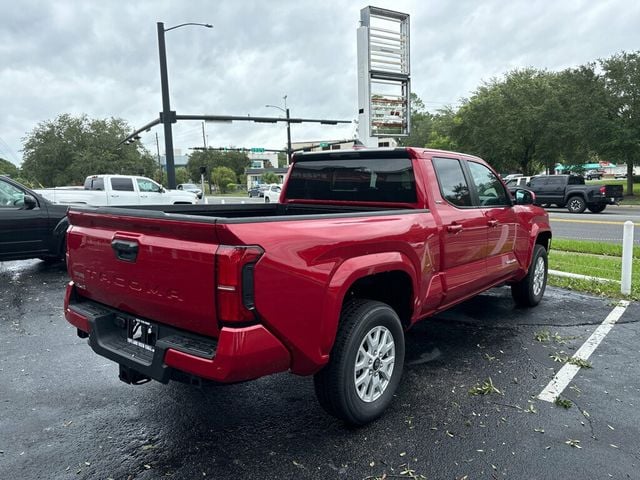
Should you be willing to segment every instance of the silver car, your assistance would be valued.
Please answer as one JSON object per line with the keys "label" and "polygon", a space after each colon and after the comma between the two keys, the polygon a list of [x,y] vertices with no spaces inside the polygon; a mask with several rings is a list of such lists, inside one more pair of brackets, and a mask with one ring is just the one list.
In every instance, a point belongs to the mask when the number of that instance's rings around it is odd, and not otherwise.
{"label": "silver car", "polygon": [[178,184],[176,188],[180,190],[188,191],[196,194],[198,199],[202,199],[203,195],[202,189],[195,184],[191,183],[186,183],[182,184]]}

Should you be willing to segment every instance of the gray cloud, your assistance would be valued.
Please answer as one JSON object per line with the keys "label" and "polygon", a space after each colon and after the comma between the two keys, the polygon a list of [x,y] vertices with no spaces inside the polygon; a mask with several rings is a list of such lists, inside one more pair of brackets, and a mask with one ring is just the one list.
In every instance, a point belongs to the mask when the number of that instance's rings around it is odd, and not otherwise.
{"label": "gray cloud", "polygon": [[[134,2],[90,2],[77,0],[0,2],[0,108],[0,156],[21,158],[21,138],[41,121],[50,120],[62,113],[87,114],[92,117],[121,117],[138,127],[155,117],[161,108],[156,23],[163,20],[167,26],[192,21],[214,23],[214,30],[191,27],[166,33],[172,106],[180,113],[279,115],[277,110],[265,108],[264,104],[280,104],[285,93],[293,116],[351,119],[357,117],[356,36],[360,9],[367,5],[337,0],[260,1],[254,0],[181,2],[141,0]],[[375,5],[411,14],[412,88],[432,110],[466,97],[484,81],[519,67],[561,69],[638,48],[640,35],[635,22],[640,16],[640,3],[629,1],[482,1],[433,2],[378,0]],[[281,148],[286,140],[284,125],[206,124],[210,144]],[[352,125],[331,127],[293,125],[293,140],[351,137]],[[175,145],[184,150],[202,143],[201,126],[195,122],[176,125]],[[155,131],[143,136],[143,142],[155,152]]]}

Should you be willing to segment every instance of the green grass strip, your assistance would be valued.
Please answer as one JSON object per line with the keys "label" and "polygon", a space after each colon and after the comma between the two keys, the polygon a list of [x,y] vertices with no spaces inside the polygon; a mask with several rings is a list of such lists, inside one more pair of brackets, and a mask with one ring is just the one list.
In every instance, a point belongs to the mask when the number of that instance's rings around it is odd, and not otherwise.
{"label": "green grass strip", "polygon": [[[621,258],[622,254],[622,246],[618,244],[613,244],[601,242],[569,239],[559,239],[552,239],[551,251],[555,250],[560,251],[582,253],[586,253],[590,254],[617,257]],[[635,245],[633,253],[633,258],[640,259],[640,248]]]}

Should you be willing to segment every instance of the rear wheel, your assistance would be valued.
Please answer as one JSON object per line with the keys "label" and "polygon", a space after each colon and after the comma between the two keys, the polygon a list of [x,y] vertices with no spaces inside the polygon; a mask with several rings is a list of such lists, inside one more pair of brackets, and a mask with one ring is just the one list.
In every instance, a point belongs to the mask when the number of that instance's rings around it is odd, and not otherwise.
{"label": "rear wheel", "polygon": [[569,212],[572,213],[583,213],[586,208],[586,203],[583,198],[578,196],[574,196],[569,199],[566,205]]}
{"label": "rear wheel", "polygon": [[265,203],[270,203],[270,198],[267,196],[265,196]]}
{"label": "rear wheel", "polygon": [[402,373],[404,358],[404,335],[401,323],[395,311],[384,303],[368,300],[358,300],[348,304],[343,310],[340,325],[328,364],[313,377],[316,394],[321,405],[328,413],[353,425],[363,425],[379,417],[389,405],[398,386]]}
{"label": "rear wheel", "polygon": [[593,213],[599,213],[605,210],[606,206],[606,204],[590,204],[586,207]]}
{"label": "rear wheel", "polygon": [[520,281],[511,285],[511,290],[512,296],[516,304],[520,306],[529,307],[535,306],[542,300],[546,287],[548,271],[548,267],[547,250],[541,245],[535,244],[532,259],[527,276]]}

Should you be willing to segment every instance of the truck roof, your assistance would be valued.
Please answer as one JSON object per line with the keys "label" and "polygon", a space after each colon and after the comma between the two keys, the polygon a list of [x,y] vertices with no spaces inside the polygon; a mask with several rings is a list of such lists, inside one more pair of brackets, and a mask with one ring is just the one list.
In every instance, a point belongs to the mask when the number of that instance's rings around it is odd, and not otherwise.
{"label": "truck roof", "polygon": [[360,158],[364,157],[371,158],[410,158],[412,154],[418,156],[426,154],[438,156],[438,154],[476,160],[485,163],[481,158],[473,155],[450,151],[435,149],[412,147],[391,147],[387,148],[384,147],[380,148],[357,148],[341,150],[330,150],[318,152],[300,152],[295,154],[292,159],[292,164],[303,159],[306,161],[323,160],[329,158],[343,158],[347,157],[356,158]]}

